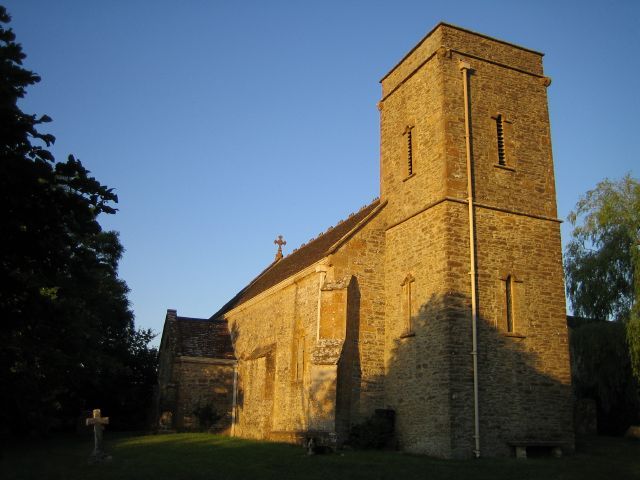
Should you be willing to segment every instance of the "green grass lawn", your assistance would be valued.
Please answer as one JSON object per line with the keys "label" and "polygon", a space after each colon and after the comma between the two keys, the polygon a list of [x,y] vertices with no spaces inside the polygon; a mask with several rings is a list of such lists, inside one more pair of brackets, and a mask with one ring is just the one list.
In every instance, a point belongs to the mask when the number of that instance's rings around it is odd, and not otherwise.
{"label": "green grass lawn", "polygon": [[364,451],[348,451],[326,455],[307,456],[301,447],[236,439],[206,434],[182,434],[147,436],[124,436],[106,432],[105,436],[107,451],[114,457],[110,463],[89,466],[87,460],[92,448],[92,438],[67,438],[32,444],[15,445],[4,451],[0,460],[0,480],[25,479],[51,480],[98,479],[176,479],[364,479],[368,480],[457,479],[517,480],[522,479],[562,480],[577,479],[640,479],[640,441],[617,438],[595,437],[578,440],[577,454],[559,459],[545,458],[522,460],[513,459],[443,460],[394,452]]}

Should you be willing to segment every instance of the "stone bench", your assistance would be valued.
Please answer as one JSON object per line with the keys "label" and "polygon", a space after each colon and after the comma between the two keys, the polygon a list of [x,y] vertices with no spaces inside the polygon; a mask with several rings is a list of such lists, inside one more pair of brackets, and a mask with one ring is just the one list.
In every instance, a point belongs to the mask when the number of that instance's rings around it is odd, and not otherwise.
{"label": "stone bench", "polygon": [[536,448],[544,448],[548,449],[553,457],[559,458],[562,456],[563,450],[566,446],[566,443],[557,441],[539,440],[513,440],[506,443],[515,449],[516,458],[525,459],[527,458],[527,448],[531,447]]}

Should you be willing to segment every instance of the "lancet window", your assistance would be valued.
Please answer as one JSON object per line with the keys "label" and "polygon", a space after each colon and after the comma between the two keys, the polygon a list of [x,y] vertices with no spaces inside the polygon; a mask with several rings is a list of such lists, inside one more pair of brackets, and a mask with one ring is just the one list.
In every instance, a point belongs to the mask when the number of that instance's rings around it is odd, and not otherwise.
{"label": "lancet window", "polygon": [[413,325],[414,308],[413,307],[415,300],[415,278],[410,274],[408,274],[401,285],[402,287],[402,300],[401,311],[403,326],[402,336],[410,336],[414,334]]}

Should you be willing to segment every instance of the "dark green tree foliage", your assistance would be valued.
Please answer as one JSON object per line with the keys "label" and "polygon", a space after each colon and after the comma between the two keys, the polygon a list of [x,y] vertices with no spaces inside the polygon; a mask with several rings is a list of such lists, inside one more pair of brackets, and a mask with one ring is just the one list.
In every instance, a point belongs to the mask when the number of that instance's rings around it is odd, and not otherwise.
{"label": "dark green tree foliage", "polygon": [[28,434],[54,427],[70,426],[83,409],[100,408],[117,422],[134,427],[143,422],[155,375],[155,352],[146,346],[153,335],[150,331],[136,331],[127,298],[128,288],[117,276],[118,263],[123,251],[116,232],[103,232],[98,222],[98,215],[115,213],[116,194],[89,175],[79,160],[70,155],[66,162],[56,162],[47,148],[56,140],[52,135],[40,133],[39,128],[51,118],[24,114],[18,105],[27,88],[40,80],[38,76],[22,67],[24,55],[11,29],[4,27],[10,20],[5,8],[0,6],[0,201],[2,205],[0,220],[3,244],[0,255],[0,432],[6,434]]}
{"label": "dark green tree foliage", "polygon": [[582,321],[571,330],[571,341],[572,381],[575,395],[579,398],[589,398],[596,401],[598,413],[598,426],[600,433],[613,434],[622,434],[629,425],[640,421],[640,400],[636,383],[632,375],[629,352],[627,347],[624,324],[620,322],[594,321]]}

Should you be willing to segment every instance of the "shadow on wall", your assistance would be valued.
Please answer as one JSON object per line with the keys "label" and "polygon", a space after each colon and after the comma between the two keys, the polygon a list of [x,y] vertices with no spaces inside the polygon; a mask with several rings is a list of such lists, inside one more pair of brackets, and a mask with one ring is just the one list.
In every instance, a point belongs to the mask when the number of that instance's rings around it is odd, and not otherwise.
{"label": "shadow on wall", "polygon": [[[387,365],[385,380],[387,408],[395,410],[398,446],[406,450],[446,457],[471,457],[474,447],[474,408],[471,311],[469,298],[457,292],[444,295],[433,295],[412,319],[414,336],[394,337]],[[553,332],[547,327],[544,336],[535,331],[524,334],[507,334],[497,329],[493,322],[481,317],[478,321],[478,365],[480,440],[481,454],[487,456],[510,455],[517,444],[544,445],[558,444],[566,451],[573,451],[572,401],[567,358],[566,332]],[[557,329],[566,328],[564,322],[556,322]],[[538,319],[537,324],[546,324],[546,319]]]}
{"label": "shadow on wall", "polygon": [[[240,413],[244,405],[244,391],[242,387],[241,377],[239,371],[241,363],[241,359],[237,357],[236,342],[240,335],[240,330],[235,322],[230,329],[230,336],[233,347],[238,363],[236,368],[235,391],[234,393],[235,405],[232,405],[233,412],[232,413],[232,422],[236,424],[238,423]],[[233,425],[232,430],[233,432]]]}
{"label": "shadow on wall", "polygon": [[353,276],[349,284],[347,302],[347,314],[344,344],[338,365],[337,373],[338,375],[336,397],[336,430],[341,438],[347,438],[351,425],[359,421],[360,401],[362,390],[362,378],[361,355],[359,342],[360,336],[360,327],[361,295],[357,277]]}
{"label": "shadow on wall", "polygon": [[[469,298],[458,293],[432,296],[412,319],[412,335],[402,335],[402,327],[387,324],[387,354],[385,376],[363,379],[362,363],[360,290],[357,279],[353,278],[349,290],[346,336],[337,368],[338,378],[335,384],[336,407],[319,410],[329,424],[334,414],[339,439],[346,440],[350,428],[375,412],[360,412],[359,406],[363,395],[384,391],[384,399],[377,407],[394,410],[396,417],[396,445],[403,450],[443,457],[466,458],[473,456],[474,444],[474,411],[471,319]],[[565,324],[551,319],[536,319],[536,325],[557,325],[558,332],[547,326],[541,331],[530,327],[527,334],[507,334],[499,330],[492,321],[479,317],[478,322],[478,364],[480,439],[482,457],[512,455],[516,445],[561,446],[567,453],[574,449],[572,401],[568,367]],[[239,375],[236,401],[236,423],[243,414],[249,416],[253,413],[243,409],[246,399],[246,380]],[[274,410],[272,388],[265,384],[248,387],[265,389],[263,416]],[[231,337],[236,341],[240,333],[234,324]],[[263,417],[259,422],[267,428],[269,419]],[[311,384],[307,395],[313,396]]]}

